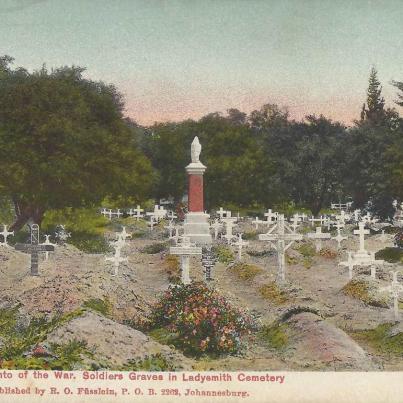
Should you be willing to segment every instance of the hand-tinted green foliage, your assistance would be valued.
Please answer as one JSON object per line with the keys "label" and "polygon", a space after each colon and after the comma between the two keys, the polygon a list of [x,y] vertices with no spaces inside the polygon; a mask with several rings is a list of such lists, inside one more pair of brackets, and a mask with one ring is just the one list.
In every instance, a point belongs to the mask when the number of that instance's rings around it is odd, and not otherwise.
{"label": "hand-tinted green foliage", "polygon": [[85,69],[78,67],[63,67],[50,71],[45,68],[31,73],[24,69],[11,70],[7,64],[0,75],[0,158],[8,167],[1,176],[0,185],[13,201],[22,226],[29,217],[40,223],[46,210],[68,207],[79,207],[99,202],[107,195],[115,196],[123,194],[143,197],[149,189],[151,170],[148,160],[137,150],[132,133],[122,115],[124,105],[121,96],[114,86],[85,79],[82,74]]}

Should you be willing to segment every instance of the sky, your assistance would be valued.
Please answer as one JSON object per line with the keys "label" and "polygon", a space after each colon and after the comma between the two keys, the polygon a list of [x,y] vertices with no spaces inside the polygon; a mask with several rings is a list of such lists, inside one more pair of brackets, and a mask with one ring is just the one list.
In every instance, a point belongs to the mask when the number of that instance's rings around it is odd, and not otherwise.
{"label": "sky", "polygon": [[349,124],[358,117],[365,98],[370,68],[376,66],[387,105],[393,106],[397,90],[390,84],[391,80],[403,81],[403,0],[124,0],[0,0],[0,55],[7,54],[15,58],[15,65],[34,70],[45,64],[48,68],[69,65],[86,66],[86,77],[114,84],[124,96],[127,115],[141,124],[147,125],[157,122],[199,118],[208,113],[236,108],[248,113],[269,102],[287,106],[293,119],[301,119],[308,114],[322,115]]}

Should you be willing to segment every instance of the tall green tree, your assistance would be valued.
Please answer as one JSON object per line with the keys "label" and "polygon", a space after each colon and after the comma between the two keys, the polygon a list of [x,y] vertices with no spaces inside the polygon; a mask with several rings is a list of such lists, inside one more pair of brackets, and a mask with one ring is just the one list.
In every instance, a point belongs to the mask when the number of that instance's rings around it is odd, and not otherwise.
{"label": "tall green tree", "polygon": [[17,218],[11,229],[17,230],[30,221],[40,224],[46,210],[68,207],[83,207],[99,203],[104,197],[122,195],[144,197],[150,189],[152,174],[151,164],[136,147],[132,134],[122,115],[123,105],[122,97],[113,86],[85,79],[82,74],[85,69],[78,67],[64,67],[49,71],[45,67],[31,73],[21,68],[13,70],[10,66],[12,59],[4,56],[0,61],[0,158],[5,168],[0,176],[0,187],[14,202]]}

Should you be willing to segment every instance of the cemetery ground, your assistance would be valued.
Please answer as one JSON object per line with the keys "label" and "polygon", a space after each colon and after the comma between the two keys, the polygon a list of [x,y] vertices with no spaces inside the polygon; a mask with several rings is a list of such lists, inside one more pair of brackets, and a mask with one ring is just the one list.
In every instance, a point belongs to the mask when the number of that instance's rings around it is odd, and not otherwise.
{"label": "cemetery ground", "polygon": [[[287,251],[286,283],[282,287],[275,283],[278,258],[267,242],[258,241],[258,235],[251,221],[239,223],[238,229],[249,242],[249,247],[244,249],[242,262],[237,261],[237,250],[221,242],[214,244],[219,260],[213,271],[214,280],[210,284],[234,306],[245,309],[256,318],[259,327],[243,338],[243,348],[234,355],[192,355],[177,346],[166,329],[150,327],[150,312],[160,295],[180,277],[178,259],[168,253],[166,222],[162,221],[151,231],[145,220],[113,219],[107,226],[105,235],[111,237],[125,225],[132,238],[127,240],[124,252],[129,261],[120,264],[118,275],[113,275],[113,267],[105,261],[106,246],[100,242],[97,247],[104,253],[92,253],[98,248],[75,240],[82,250],[69,243],[56,247],[47,260],[40,253],[39,276],[29,276],[29,256],[10,247],[0,248],[0,334],[1,368],[151,370],[403,370],[403,340],[402,325],[394,322],[388,294],[377,293],[378,287],[390,285],[389,266],[379,269],[376,280],[370,279],[369,270],[354,268],[354,279],[349,281],[347,268],[337,264],[345,259],[345,249],[357,250],[358,240],[350,238],[338,252],[335,241],[324,240],[320,251],[316,252],[314,244],[305,240],[297,242]],[[376,252],[392,245],[392,235],[381,241],[379,235],[372,234],[366,237],[367,250]],[[204,279],[200,258],[193,257],[190,266],[190,277],[195,281]]]}

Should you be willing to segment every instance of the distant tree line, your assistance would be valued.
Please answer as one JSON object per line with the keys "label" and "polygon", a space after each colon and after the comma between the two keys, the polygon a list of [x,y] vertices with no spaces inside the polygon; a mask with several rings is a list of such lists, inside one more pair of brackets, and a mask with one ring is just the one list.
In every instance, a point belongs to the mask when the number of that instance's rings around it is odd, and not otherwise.
{"label": "distant tree line", "polygon": [[[248,114],[231,108],[225,114],[211,113],[198,120],[160,123],[145,128],[124,116],[124,100],[114,86],[83,78],[83,67],[63,67],[49,71],[45,67],[31,73],[22,68],[12,68],[12,57],[0,57],[0,157],[3,169],[0,178],[0,192],[13,202],[17,218],[12,228],[19,229],[27,222],[41,222],[46,210],[62,208],[97,206],[105,199],[131,203],[171,196],[178,202],[186,192],[187,180],[184,167],[190,162],[190,143],[197,134],[203,147],[201,159],[208,168],[205,175],[207,209],[232,204],[240,207],[265,206],[292,202],[310,209],[314,215],[333,201],[344,200],[351,195],[356,207],[362,207],[370,198],[379,215],[388,216],[393,197],[403,199],[403,120],[394,108],[386,108],[376,70],[371,71],[366,101],[357,120],[351,128],[322,116],[308,115],[302,122],[291,119],[286,109],[270,103]],[[392,82],[397,90],[397,105],[403,106],[403,82]]]}

